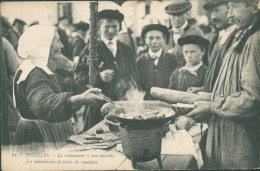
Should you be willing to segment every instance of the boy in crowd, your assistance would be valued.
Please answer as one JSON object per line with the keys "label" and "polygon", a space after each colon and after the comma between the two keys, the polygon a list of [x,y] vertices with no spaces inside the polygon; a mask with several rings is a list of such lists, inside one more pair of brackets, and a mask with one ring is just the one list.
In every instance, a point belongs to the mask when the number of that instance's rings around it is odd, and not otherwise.
{"label": "boy in crowd", "polygon": [[206,67],[203,63],[202,60],[207,50],[209,44],[208,40],[196,35],[189,35],[184,37],[183,37],[178,40],[178,44],[182,47],[183,51],[183,53],[186,63],[186,65],[182,67],[177,68],[171,75],[169,83],[169,88],[172,89],[182,91],[187,91],[189,87],[196,86],[202,86],[203,84],[206,72]]}
{"label": "boy in crowd", "polygon": [[173,70],[177,68],[177,61],[173,55],[165,52],[162,49],[169,37],[169,33],[167,27],[163,25],[157,24],[152,24],[144,27],[142,31],[142,37],[144,38],[145,42],[149,49],[147,53],[143,54],[137,58],[137,65],[140,77],[141,82],[141,86],[144,91],[146,91],[145,100],[151,100],[150,91],[150,87],[156,87],[167,88],[169,81],[170,75]]}

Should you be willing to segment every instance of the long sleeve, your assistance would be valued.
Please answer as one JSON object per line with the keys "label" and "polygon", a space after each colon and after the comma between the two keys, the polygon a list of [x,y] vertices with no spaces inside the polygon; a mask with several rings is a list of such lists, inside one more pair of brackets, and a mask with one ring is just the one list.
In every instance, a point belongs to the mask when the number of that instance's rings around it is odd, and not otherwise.
{"label": "long sleeve", "polygon": [[180,69],[178,67],[176,70],[175,68],[175,72],[174,70],[170,77],[169,81],[169,85],[168,88],[174,90],[178,89],[177,88],[177,86],[176,82],[178,78],[177,77],[177,76],[179,72],[178,70]]}
{"label": "long sleeve", "polygon": [[224,96],[218,97],[217,96],[213,102],[211,102],[211,111],[223,117],[232,118],[242,118],[254,116],[260,113],[260,108],[260,52],[260,33],[258,32],[246,46],[242,54],[243,56],[240,84],[241,84],[241,91],[237,92],[225,97]]}
{"label": "long sleeve", "polygon": [[56,85],[53,84],[54,80],[51,81],[47,79],[47,75],[44,75],[41,71],[37,70],[34,70],[27,79],[27,82],[25,91],[26,99],[30,109],[34,114],[37,118],[51,122],[59,122],[68,120],[72,115],[71,114],[71,107],[69,103],[70,93],[65,92],[63,93],[55,93],[54,89],[52,88]]}

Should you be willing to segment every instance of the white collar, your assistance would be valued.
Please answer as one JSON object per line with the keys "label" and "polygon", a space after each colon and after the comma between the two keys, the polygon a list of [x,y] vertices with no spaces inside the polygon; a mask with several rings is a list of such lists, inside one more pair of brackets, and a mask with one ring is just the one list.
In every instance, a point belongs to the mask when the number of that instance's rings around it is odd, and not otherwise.
{"label": "white collar", "polygon": [[109,40],[107,39],[103,36],[101,36],[101,39],[107,46],[109,42],[112,42],[114,46],[115,44],[116,46],[117,41],[115,36],[112,40]]}
{"label": "white collar", "polygon": [[200,63],[199,64],[195,66],[190,66],[190,68],[186,62],[186,65],[179,69],[179,71],[186,70],[187,70],[192,74],[196,76],[197,76],[197,71],[203,64],[200,60]]}
{"label": "white collar", "polygon": [[236,26],[234,25],[230,25],[232,26],[227,27],[229,28],[223,29],[219,32],[219,37],[224,36],[227,34],[229,35],[230,34],[235,30]]}
{"label": "white collar", "polygon": [[182,30],[182,31],[187,27],[188,23],[188,22],[186,19],[185,22],[180,28],[175,28],[177,27],[172,26],[172,31],[177,32],[180,30]]}
{"label": "white collar", "polygon": [[111,45],[110,48],[112,47],[113,48],[113,55],[115,58],[117,51],[117,40],[115,36],[111,41],[102,36],[101,35],[101,39],[105,44],[108,48],[109,49],[109,44],[108,46],[109,42],[112,42],[112,46]]}
{"label": "white collar", "polygon": [[158,59],[160,57],[162,53],[162,49],[161,49],[154,53],[150,48],[148,52],[151,57],[156,56]]}
{"label": "white collar", "polygon": [[19,67],[17,71],[22,70],[22,73],[18,81],[17,80],[17,84],[18,84],[23,81],[25,81],[27,77],[30,73],[35,67],[38,67],[42,69],[49,75],[53,75],[53,73],[47,66],[43,65],[39,64],[41,63],[36,64],[31,61],[32,60],[26,59],[28,60],[24,60]]}
{"label": "white collar", "polygon": [[234,25],[230,26],[228,28],[224,29],[219,32],[219,41],[218,41],[220,45],[223,45],[231,34],[236,28],[236,26]]}

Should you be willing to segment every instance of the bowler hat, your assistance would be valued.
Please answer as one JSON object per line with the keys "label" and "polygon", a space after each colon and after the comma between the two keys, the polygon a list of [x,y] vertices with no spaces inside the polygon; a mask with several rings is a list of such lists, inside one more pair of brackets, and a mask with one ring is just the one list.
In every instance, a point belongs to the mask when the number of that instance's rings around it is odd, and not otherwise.
{"label": "bowler hat", "polygon": [[144,26],[144,28],[142,30],[141,36],[144,38],[147,33],[148,32],[154,30],[160,31],[161,32],[165,35],[166,39],[166,41],[169,37],[169,32],[167,27],[163,25],[159,24],[149,24],[151,25]]}
{"label": "bowler hat", "polygon": [[212,10],[214,8],[224,4],[227,4],[229,2],[226,0],[210,0],[204,4],[203,7],[205,10]]}
{"label": "bowler hat", "polygon": [[115,19],[119,21],[120,22],[122,22],[124,19],[124,15],[117,10],[113,10],[107,9],[109,10],[103,10],[98,13],[98,18],[101,19]]}
{"label": "bowler hat", "polygon": [[172,3],[165,7],[165,12],[171,15],[180,15],[186,12],[191,9],[192,6],[190,2],[186,0],[176,0],[176,1]]}
{"label": "bowler hat", "polygon": [[178,38],[178,43],[181,47],[182,46],[186,44],[195,44],[206,49],[207,47],[208,49],[209,42],[208,40],[203,38],[203,37],[196,35],[188,35],[183,37],[179,39]]}
{"label": "bowler hat", "polygon": [[74,24],[74,28],[77,30],[87,31],[89,28],[89,24],[82,21],[81,21],[78,23]]}

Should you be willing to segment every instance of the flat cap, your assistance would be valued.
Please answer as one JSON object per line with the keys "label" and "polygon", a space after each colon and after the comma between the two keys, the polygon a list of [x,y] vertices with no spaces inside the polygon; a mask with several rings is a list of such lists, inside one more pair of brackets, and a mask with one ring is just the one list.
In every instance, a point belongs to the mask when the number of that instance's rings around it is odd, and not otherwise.
{"label": "flat cap", "polygon": [[89,28],[89,24],[82,21],[81,21],[78,23],[74,24],[74,28],[77,30],[87,31]]}
{"label": "flat cap", "polygon": [[144,38],[146,34],[150,31],[153,31],[154,30],[162,32],[165,36],[167,40],[169,37],[169,32],[167,27],[163,25],[159,24],[149,24],[151,25],[147,25],[143,27],[142,31],[141,36]]}
{"label": "flat cap", "polygon": [[212,10],[212,9],[224,4],[227,4],[229,2],[226,0],[210,0],[204,4],[203,7],[205,10]]}
{"label": "flat cap", "polygon": [[113,10],[107,9],[108,10],[103,10],[98,13],[99,20],[100,19],[115,19],[119,21],[120,22],[122,22],[124,19],[124,15],[117,10]]}
{"label": "flat cap", "polygon": [[165,7],[165,12],[171,15],[180,15],[186,12],[191,9],[192,6],[190,2],[186,0],[176,0],[176,1],[172,3]]}
{"label": "flat cap", "polygon": [[186,44],[195,44],[201,47],[208,48],[209,42],[210,44],[209,40],[203,38],[203,37],[196,35],[188,35],[183,37],[179,39],[178,38],[178,43],[181,47],[182,46]]}

